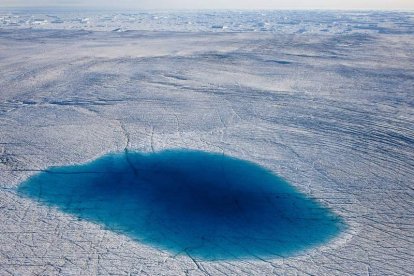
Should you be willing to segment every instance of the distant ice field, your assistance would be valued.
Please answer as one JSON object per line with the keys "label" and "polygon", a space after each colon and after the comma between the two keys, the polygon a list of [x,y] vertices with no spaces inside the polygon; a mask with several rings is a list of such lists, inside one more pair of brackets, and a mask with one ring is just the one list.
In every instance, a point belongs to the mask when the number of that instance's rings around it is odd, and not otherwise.
{"label": "distant ice field", "polygon": [[195,32],[248,32],[295,33],[300,34],[304,33],[325,34],[373,33],[394,34],[414,34],[414,12],[389,12],[369,11],[363,12],[345,11],[315,11],[311,12],[305,11],[242,11],[142,11],[98,11],[90,10],[74,11],[63,8],[59,9],[11,9],[3,8],[0,12],[0,28],[17,29],[25,28],[42,29],[77,29],[101,31],[112,31],[119,32],[131,30]]}
{"label": "distant ice field", "polygon": [[[144,274],[179,275],[294,275],[298,274],[325,275],[412,275],[414,243],[414,42],[412,13],[352,12],[287,12],[111,13],[93,12],[76,14],[63,11],[23,11],[1,10],[0,18],[0,274],[11,275],[140,275]],[[21,183],[53,166],[66,166],[86,163],[107,154],[128,150],[150,153],[168,149],[189,149],[222,154],[256,163],[286,180],[302,194],[344,220],[348,228],[332,240],[290,256],[236,260],[203,260],[184,253],[174,254],[109,229],[104,225],[79,218],[76,214],[63,212],[54,206],[21,195],[18,191]]]}

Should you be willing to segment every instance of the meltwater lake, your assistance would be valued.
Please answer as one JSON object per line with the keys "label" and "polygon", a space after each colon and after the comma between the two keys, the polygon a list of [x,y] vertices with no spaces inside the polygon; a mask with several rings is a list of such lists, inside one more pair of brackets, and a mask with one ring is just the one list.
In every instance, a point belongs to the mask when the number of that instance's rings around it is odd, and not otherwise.
{"label": "meltwater lake", "polygon": [[154,153],[145,153],[126,151],[122,153],[111,153],[86,164],[50,168],[30,178],[19,186],[18,191],[22,195],[85,220],[100,224],[105,228],[127,236],[139,242],[176,254],[186,254],[194,258],[207,260],[286,257],[329,241],[346,228],[343,220],[314,200],[299,192],[287,182],[268,170],[253,163],[223,155],[191,150],[167,150]]}

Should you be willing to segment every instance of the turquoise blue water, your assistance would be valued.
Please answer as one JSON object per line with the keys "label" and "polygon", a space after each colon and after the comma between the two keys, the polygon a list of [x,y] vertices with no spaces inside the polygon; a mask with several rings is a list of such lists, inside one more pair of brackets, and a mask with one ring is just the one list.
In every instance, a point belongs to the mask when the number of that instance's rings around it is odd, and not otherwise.
{"label": "turquoise blue water", "polygon": [[188,254],[195,258],[208,260],[227,259],[288,257],[301,251],[327,242],[345,228],[343,221],[329,210],[302,194],[281,178],[256,164],[226,156],[198,151],[178,150],[171,150],[154,153],[127,152],[106,155],[90,163],[71,166],[53,167],[30,178],[19,186],[18,190],[21,194],[49,206],[54,206],[62,211],[102,225],[106,228],[128,236],[138,241],[175,254]]}

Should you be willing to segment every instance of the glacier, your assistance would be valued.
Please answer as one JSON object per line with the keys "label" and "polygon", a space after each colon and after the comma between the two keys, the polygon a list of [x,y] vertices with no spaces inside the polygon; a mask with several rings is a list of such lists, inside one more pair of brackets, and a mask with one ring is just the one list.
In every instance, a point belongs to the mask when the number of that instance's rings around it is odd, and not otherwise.
{"label": "glacier", "polygon": [[[0,269],[4,275],[69,275],[149,274],[166,275],[277,275],[412,274],[414,245],[414,95],[414,12],[268,11],[131,12],[1,9],[0,14]],[[187,254],[177,254],[150,245],[49,205],[21,195],[19,188],[22,183],[51,167],[74,166],[87,163],[111,152],[135,151],[149,153],[183,148],[228,156],[255,163],[280,176],[300,192],[344,220],[346,229],[329,241],[290,256],[208,260]]]}

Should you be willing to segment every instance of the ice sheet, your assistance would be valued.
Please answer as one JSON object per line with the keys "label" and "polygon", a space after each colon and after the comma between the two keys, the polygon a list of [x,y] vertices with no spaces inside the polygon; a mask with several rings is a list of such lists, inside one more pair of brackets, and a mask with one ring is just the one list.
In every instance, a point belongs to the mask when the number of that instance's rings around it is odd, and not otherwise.
{"label": "ice sheet", "polygon": [[[159,14],[134,15],[131,25],[121,20],[131,15],[121,15],[115,19],[110,15],[56,14],[63,23],[51,23],[56,17],[46,18],[38,13],[7,12],[1,16],[3,24],[0,30],[0,271],[5,274],[162,274],[166,275],[233,274],[245,275],[286,274],[342,275],[347,273],[378,275],[390,274],[409,275],[414,271],[413,259],[414,133],[414,56],[413,15],[408,13],[325,13],[287,12],[266,14],[270,19],[266,21],[259,13],[228,13],[223,17],[208,13],[161,18]],[[333,241],[293,257],[239,261],[201,261],[182,254],[174,255],[137,242],[127,237],[20,196],[15,189],[30,176],[49,167],[83,163],[109,152],[122,151],[126,148],[146,152],[175,148],[187,148],[225,154],[257,163],[286,179],[300,191],[344,218],[349,228]],[[270,31],[254,31],[253,24]],[[174,22],[194,22],[184,26]],[[131,31],[111,32],[118,28]],[[108,27],[98,27],[108,20]],[[143,18],[140,26],[136,18]],[[210,28],[220,25],[228,28]]]}

